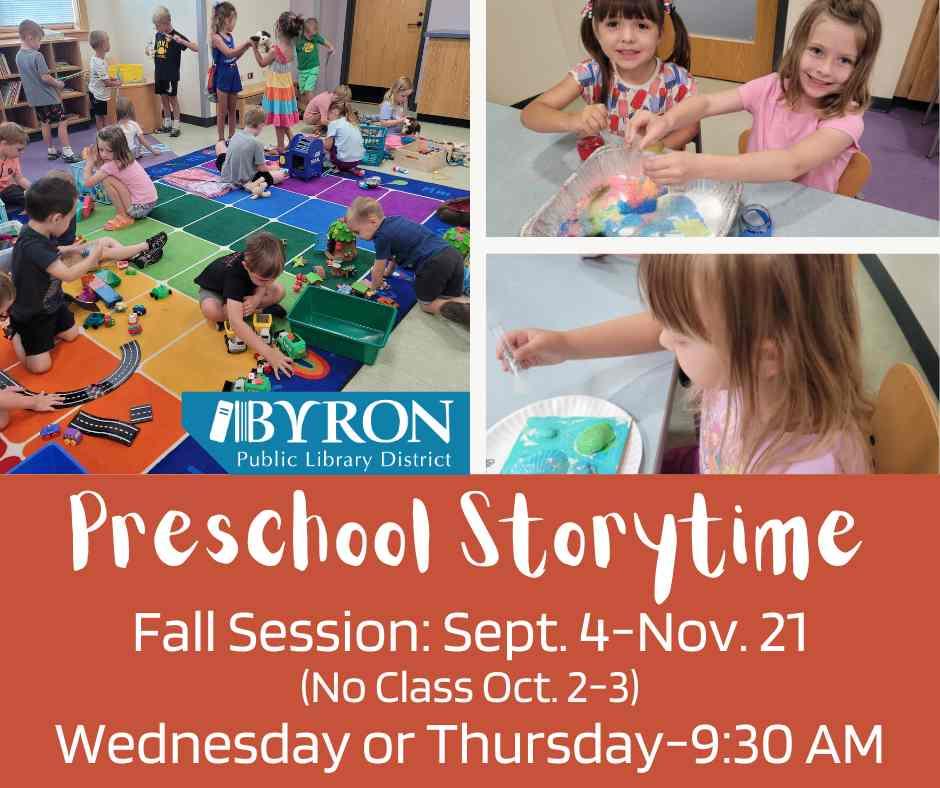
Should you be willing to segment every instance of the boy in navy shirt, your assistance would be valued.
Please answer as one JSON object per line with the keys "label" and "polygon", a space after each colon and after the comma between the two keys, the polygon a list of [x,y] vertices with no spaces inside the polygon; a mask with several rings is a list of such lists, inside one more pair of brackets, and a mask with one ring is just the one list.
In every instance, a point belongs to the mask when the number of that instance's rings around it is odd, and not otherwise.
{"label": "boy in navy shirt", "polygon": [[464,258],[455,248],[423,226],[402,217],[386,217],[379,202],[369,198],[356,198],[347,212],[346,222],[352,232],[365,240],[372,240],[375,245],[375,261],[371,275],[371,287],[379,291],[396,264],[415,271],[415,288],[417,299],[424,311],[442,316],[469,328],[470,322],[469,299],[463,295],[464,277]]}

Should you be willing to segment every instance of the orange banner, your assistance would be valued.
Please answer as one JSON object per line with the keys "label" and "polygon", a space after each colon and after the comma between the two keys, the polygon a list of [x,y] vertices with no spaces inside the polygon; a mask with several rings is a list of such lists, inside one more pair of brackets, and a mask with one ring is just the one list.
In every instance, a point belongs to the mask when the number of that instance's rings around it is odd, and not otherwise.
{"label": "orange banner", "polygon": [[16,786],[309,785],[320,779],[335,785],[569,785],[580,779],[602,787],[636,779],[650,786],[871,786],[924,784],[933,749],[931,721],[936,707],[936,478],[570,479],[471,478],[393,479],[71,478],[4,479],[3,619],[4,655],[3,773]]}

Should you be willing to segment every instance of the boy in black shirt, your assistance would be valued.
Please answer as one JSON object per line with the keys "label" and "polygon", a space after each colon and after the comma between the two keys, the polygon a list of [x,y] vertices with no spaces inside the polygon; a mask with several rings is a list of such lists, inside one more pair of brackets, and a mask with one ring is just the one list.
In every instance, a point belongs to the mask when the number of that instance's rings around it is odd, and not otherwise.
{"label": "boy in black shirt", "polygon": [[180,110],[177,95],[180,75],[181,53],[185,48],[198,53],[198,45],[172,28],[170,11],[165,6],[158,6],[154,11],[152,19],[156,30],[153,52],[155,71],[155,93],[160,97],[163,115],[163,128],[155,130],[159,133],[169,132],[171,137],[180,137]]}
{"label": "boy in black shirt", "polygon": [[52,367],[51,350],[57,340],[72,341],[80,335],[80,329],[66,303],[61,283],[77,280],[98,266],[105,244],[100,240],[91,245],[88,256],[70,266],[62,260],[56,239],[65,235],[76,210],[77,192],[73,183],[56,176],[46,176],[32,184],[26,193],[26,212],[30,220],[21,232],[13,250],[11,267],[16,296],[10,311],[10,324],[14,349],[19,359],[30,372],[41,375]]}

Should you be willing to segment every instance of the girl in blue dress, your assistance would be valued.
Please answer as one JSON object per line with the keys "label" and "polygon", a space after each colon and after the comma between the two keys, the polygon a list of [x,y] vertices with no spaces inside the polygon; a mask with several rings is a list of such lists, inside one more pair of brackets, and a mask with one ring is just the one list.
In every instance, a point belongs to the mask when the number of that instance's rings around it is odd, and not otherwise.
{"label": "girl in blue dress", "polygon": [[215,92],[217,99],[217,126],[219,141],[225,141],[225,126],[227,117],[229,138],[233,136],[236,130],[237,95],[243,89],[236,61],[251,47],[250,39],[236,46],[233,32],[237,18],[236,8],[229,2],[217,2],[213,9],[213,21],[212,50],[214,73],[210,93]]}

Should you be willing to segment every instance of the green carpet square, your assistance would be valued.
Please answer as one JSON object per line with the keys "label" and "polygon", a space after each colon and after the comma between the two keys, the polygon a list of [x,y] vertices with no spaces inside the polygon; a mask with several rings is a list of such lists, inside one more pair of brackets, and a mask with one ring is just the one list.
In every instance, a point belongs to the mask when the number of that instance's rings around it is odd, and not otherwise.
{"label": "green carpet square", "polygon": [[222,246],[231,246],[234,242],[268,224],[268,219],[231,207],[227,207],[196,222],[187,226],[186,231],[190,233]]}
{"label": "green carpet square", "polygon": [[[269,232],[286,242],[285,262],[289,262],[316,244],[318,239],[316,234],[297,228],[277,222],[272,222],[263,228],[265,232]],[[244,251],[247,243],[247,238],[243,238],[230,246],[234,251]]]}
{"label": "green carpet square", "polygon": [[[184,231],[170,233],[161,261],[143,269],[144,273],[158,280],[166,280],[184,271],[183,278],[193,279],[211,259],[222,256],[225,252],[217,245],[191,235]],[[205,264],[200,262],[206,260]]]}
{"label": "green carpet square", "polygon": [[159,204],[150,214],[151,218],[176,227],[183,227],[218,211],[224,207],[218,203],[195,195],[187,194],[164,204]]}
{"label": "green carpet square", "polygon": [[94,212],[85,220],[81,220],[80,209],[77,224],[77,233],[83,235],[87,238],[90,234],[98,230],[115,215],[115,208],[111,205],[96,204]]}
{"label": "green carpet square", "polygon": [[154,185],[157,191],[158,197],[158,205],[163,205],[186,194],[184,191],[167,185],[160,182],[154,182]]}
{"label": "green carpet square", "polygon": [[87,236],[90,241],[102,237],[111,237],[123,244],[128,245],[139,243],[160,232],[172,233],[175,228],[149,218],[135,221],[133,225],[124,229],[116,231],[107,231],[102,228]]}

